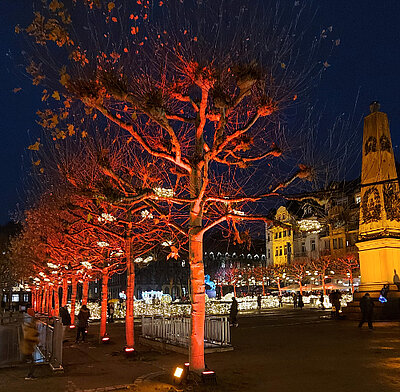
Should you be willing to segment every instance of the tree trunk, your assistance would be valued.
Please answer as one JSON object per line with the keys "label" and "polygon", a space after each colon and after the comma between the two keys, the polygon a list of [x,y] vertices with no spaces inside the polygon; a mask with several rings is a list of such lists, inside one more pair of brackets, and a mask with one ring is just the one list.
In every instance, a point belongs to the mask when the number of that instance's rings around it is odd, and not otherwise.
{"label": "tree trunk", "polygon": [[192,228],[189,232],[189,256],[191,280],[191,301],[192,305],[191,314],[191,339],[189,349],[189,361],[191,370],[197,371],[201,371],[205,369],[204,356],[204,336],[205,314],[205,285],[204,266],[202,261],[203,251],[203,237],[197,228]]}
{"label": "tree trunk", "polygon": [[303,295],[303,286],[301,280],[299,280],[299,284],[300,294]]}
{"label": "tree trunk", "polygon": [[132,260],[131,249],[132,239],[128,238],[126,242],[125,251],[126,249],[127,271],[127,280],[126,303],[126,316],[125,320],[126,328],[126,348],[134,348],[134,293],[135,275],[134,264]]}
{"label": "tree trunk", "polygon": [[101,310],[101,314],[100,335],[100,339],[105,336],[106,332],[107,312],[108,287],[108,281],[109,277],[107,268],[102,273],[102,291]]}
{"label": "tree trunk", "polygon": [[66,306],[67,302],[68,290],[68,283],[67,278],[63,278],[62,291],[62,303],[61,303],[63,307]]}
{"label": "tree trunk", "polygon": [[48,289],[46,286],[43,291],[42,302],[42,311],[43,313],[47,313],[47,309],[48,295]]}
{"label": "tree trunk", "polygon": [[263,279],[262,281],[262,288],[263,296],[265,296],[265,284]]}
{"label": "tree trunk", "polygon": [[54,314],[57,318],[59,315],[59,287],[60,286],[56,285],[54,287]]}
{"label": "tree trunk", "polygon": [[88,279],[86,279],[83,281],[82,296],[82,305],[87,305],[88,299],[89,282]]}
{"label": "tree trunk", "polygon": [[350,281],[352,294],[354,295],[354,289],[353,278],[353,274],[351,270],[350,272]]}
{"label": "tree trunk", "polygon": [[233,285],[234,297],[237,297],[236,289],[236,285],[234,283]]}
{"label": "tree trunk", "polygon": [[282,292],[280,283],[280,279],[278,277],[277,281],[279,293],[279,295],[282,295]]}
{"label": "tree trunk", "polygon": [[53,312],[53,293],[54,289],[52,285],[51,287],[49,284],[48,293],[48,312],[47,310],[48,316],[52,316]]}
{"label": "tree trunk", "polygon": [[323,294],[326,295],[326,290],[325,279],[325,275],[323,276],[321,276],[321,278],[323,289]]}
{"label": "tree trunk", "polygon": [[72,280],[72,285],[71,304],[71,325],[74,325],[75,323],[75,310],[76,304],[77,286],[77,282],[76,277],[74,277],[70,280]]}

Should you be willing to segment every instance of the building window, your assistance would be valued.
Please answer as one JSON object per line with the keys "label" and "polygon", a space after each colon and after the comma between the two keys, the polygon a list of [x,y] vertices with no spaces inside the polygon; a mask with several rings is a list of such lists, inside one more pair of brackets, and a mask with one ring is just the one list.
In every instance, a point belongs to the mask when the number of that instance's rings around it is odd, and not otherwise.
{"label": "building window", "polygon": [[12,302],[19,302],[19,294],[12,294]]}
{"label": "building window", "polygon": [[355,202],[356,204],[360,204],[361,200],[361,195],[356,195],[355,198]]}
{"label": "building window", "polygon": [[282,232],[280,230],[279,234],[279,238],[282,238]]}
{"label": "building window", "polygon": [[285,214],[282,215],[282,220],[285,220],[286,218]]}
{"label": "building window", "polygon": [[291,229],[288,229],[288,236],[292,235],[291,234]]}
{"label": "building window", "polygon": [[286,237],[286,230],[284,230],[283,233],[283,237]]}
{"label": "building window", "polygon": [[27,294],[23,294],[23,300],[24,302],[28,302],[29,300],[29,295]]}
{"label": "building window", "polygon": [[339,238],[339,248],[343,248],[343,238]]}
{"label": "building window", "polygon": [[324,246],[326,250],[329,250],[330,248],[330,241],[328,240],[324,240]]}
{"label": "building window", "polygon": [[284,255],[287,255],[287,247],[285,244],[284,249]]}
{"label": "building window", "polygon": [[270,240],[270,235],[268,232],[267,238],[267,242],[270,242],[271,238]]}
{"label": "building window", "polygon": [[336,238],[334,238],[333,241],[333,249],[337,249],[338,247],[338,242]]}
{"label": "building window", "polygon": [[279,250],[279,254],[281,257],[282,253],[282,246],[280,246]]}
{"label": "building window", "polygon": [[275,252],[275,256],[278,256],[278,248],[276,248]]}
{"label": "building window", "polygon": [[302,254],[303,253],[307,252],[306,251],[306,246],[305,242],[302,242],[301,247]]}
{"label": "building window", "polygon": [[278,233],[276,231],[275,235],[275,239],[279,238],[278,237]]}
{"label": "building window", "polygon": [[270,252],[271,254],[270,249],[268,249],[267,254],[267,258],[270,259]]}
{"label": "building window", "polygon": [[316,244],[314,239],[312,239],[311,242],[311,251],[315,251],[316,249]]}

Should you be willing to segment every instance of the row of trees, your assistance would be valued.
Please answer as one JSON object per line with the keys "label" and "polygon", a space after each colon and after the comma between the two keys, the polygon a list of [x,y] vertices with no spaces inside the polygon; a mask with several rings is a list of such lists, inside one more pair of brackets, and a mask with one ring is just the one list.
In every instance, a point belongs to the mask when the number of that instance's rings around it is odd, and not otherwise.
{"label": "row of trees", "polygon": [[42,302],[52,287],[71,282],[75,299],[76,281],[100,275],[103,280],[103,302],[108,276],[125,268],[128,272],[127,309],[126,323],[128,347],[133,347],[133,292],[135,259],[146,260],[150,251],[165,243],[171,258],[187,252],[190,266],[191,311],[190,368],[197,371],[204,370],[205,290],[203,256],[203,237],[206,232],[221,226],[232,231],[237,240],[241,240],[239,225],[246,221],[268,221],[265,217],[254,212],[254,203],[284,195],[291,184],[312,178],[313,169],[299,156],[290,158],[288,152],[301,150],[290,145],[288,135],[292,130],[296,140],[307,139],[296,125],[286,133],[285,117],[306,93],[308,88],[324,68],[322,62],[316,66],[308,49],[302,55],[303,45],[296,31],[304,8],[291,5],[280,8],[271,2],[270,7],[253,2],[217,1],[170,2],[78,1],[64,3],[53,0],[38,2],[33,22],[25,28],[17,25],[16,32],[24,32],[31,44],[27,70],[34,84],[43,86],[43,100],[48,107],[38,112],[44,132],[43,138],[30,146],[34,168],[42,188],[34,208],[27,212],[25,227],[15,251],[30,259],[33,278],[43,292]]}
{"label": "row of trees", "polygon": [[267,288],[275,287],[281,293],[283,287],[293,283],[298,283],[300,292],[303,293],[304,286],[310,283],[318,282],[323,293],[326,294],[326,281],[335,277],[339,277],[349,282],[352,292],[354,292],[354,285],[353,287],[354,276],[359,269],[359,263],[356,257],[350,255],[342,258],[333,259],[329,257],[323,257],[319,259],[308,262],[296,262],[292,264],[280,264],[265,266],[234,267],[236,266],[220,268],[215,275],[215,282],[220,288],[222,294],[222,286],[232,286],[235,294],[237,286],[262,286],[264,296]]}

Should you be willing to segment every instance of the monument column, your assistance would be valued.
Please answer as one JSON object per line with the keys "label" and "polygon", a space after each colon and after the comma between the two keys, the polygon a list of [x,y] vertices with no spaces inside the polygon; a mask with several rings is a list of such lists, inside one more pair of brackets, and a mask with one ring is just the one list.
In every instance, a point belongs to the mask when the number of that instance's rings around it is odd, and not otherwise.
{"label": "monument column", "polygon": [[395,271],[400,275],[400,206],[399,185],[392,146],[387,114],[380,111],[380,106],[378,102],[373,102],[370,106],[371,113],[364,118],[361,185],[361,197],[359,223],[359,236],[357,246],[359,250],[361,278],[360,292],[379,292],[385,283],[392,283]]}

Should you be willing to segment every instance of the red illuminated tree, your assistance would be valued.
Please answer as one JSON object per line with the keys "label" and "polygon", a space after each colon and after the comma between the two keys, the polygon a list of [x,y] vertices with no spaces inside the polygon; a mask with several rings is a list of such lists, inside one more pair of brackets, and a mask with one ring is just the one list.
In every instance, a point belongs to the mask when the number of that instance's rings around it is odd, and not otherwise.
{"label": "red illuminated tree", "polygon": [[[294,180],[310,178],[311,169],[303,165],[273,171],[270,161],[282,155],[284,147],[279,145],[283,131],[282,115],[304,92],[316,69],[307,61],[302,65],[299,60],[296,31],[297,11],[288,8],[271,13],[280,20],[269,19],[256,7],[244,7],[234,3],[204,2],[193,5],[174,2],[157,10],[146,1],[129,5],[98,1],[98,9],[90,2],[74,2],[75,6],[65,9],[62,3],[55,0],[35,14],[34,22],[25,30],[38,45],[36,60],[31,62],[27,70],[32,75],[34,84],[45,83],[44,100],[51,98],[62,104],[60,109],[40,111],[41,123],[56,142],[77,134],[86,139],[89,131],[117,129],[127,134],[126,143],[133,146],[132,153],[119,168],[111,168],[106,161],[100,160],[103,173],[108,176],[111,193],[100,187],[93,193],[115,207],[123,205],[134,208],[146,202],[152,214],[179,233],[188,237],[191,278],[191,316],[190,367],[197,371],[204,369],[204,339],[205,297],[203,255],[203,237],[205,232],[223,223],[238,232],[237,225],[245,220],[266,220],[259,216],[252,216],[248,205],[266,198],[279,196]],[[142,173],[132,173],[134,156],[143,156],[147,169]],[[252,183],[250,173],[259,167],[264,180]],[[94,28],[96,40],[88,39],[87,31]],[[30,149],[41,148],[39,140]],[[281,20],[296,21],[287,26]],[[149,172],[157,173],[155,177],[148,177]],[[266,176],[266,167],[272,169]],[[92,6],[87,14],[86,5]]]}
{"label": "red illuminated tree", "polygon": [[306,279],[307,275],[308,264],[305,262],[296,262],[294,263],[289,265],[288,268],[288,273],[299,285],[299,289],[301,294],[303,294],[303,288],[304,280]]}
{"label": "red illuminated tree", "polygon": [[351,286],[352,293],[354,293],[354,272],[359,270],[360,266],[359,261],[356,256],[352,255],[347,255],[349,256],[339,258],[333,261],[333,264],[336,272],[340,274],[346,275],[348,279]]}

